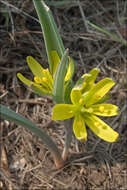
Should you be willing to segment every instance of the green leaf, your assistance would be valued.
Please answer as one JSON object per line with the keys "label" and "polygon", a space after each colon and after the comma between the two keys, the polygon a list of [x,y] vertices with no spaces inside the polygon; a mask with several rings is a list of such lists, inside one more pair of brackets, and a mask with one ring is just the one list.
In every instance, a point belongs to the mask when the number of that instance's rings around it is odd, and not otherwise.
{"label": "green leaf", "polygon": [[31,121],[17,113],[3,105],[0,104],[0,114],[1,118],[11,121],[13,121],[15,124],[20,125],[26,129],[32,132],[37,136],[47,145],[49,149],[52,153],[54,158],[57,160],[61,159],[61,156],[57,147],[50,137],[45,133]]}
{"label": "green leaf", "polygon": [[60,7],[68,5],[68,4],[75,5],[74,3],[77,3],[73,1],[75,0],[67,0],[57,1],[59,0],[56,1],[52,0],[54,1],[48,0],[45,1],[49,4],[47,5],[51,5],[55,7]]}
{"label": "green leaf", "polygon": [[127,41],[124,39],[119,38],[117,35],[113,34],[98,26],[94,24],[89,21],[86,22],[90,25],[90,26],[103,33],[108,36],[113,40],[117,42],[119,42],[124,45],[127,46]]}
{"label": "green leaf", "polygon": [[60,58],[61,59],[63,55],[65,50],[64,47],[63,43],[58,30],[55,22],[51,12],[49,8],[44,2],[43,0],[33,0],[40,22],[43,33],[46,49],[46,50],[48,57],[49,64],[52,75],[53,73],[53,61],[51,53],[54,49],[58,54],[58,55]]}

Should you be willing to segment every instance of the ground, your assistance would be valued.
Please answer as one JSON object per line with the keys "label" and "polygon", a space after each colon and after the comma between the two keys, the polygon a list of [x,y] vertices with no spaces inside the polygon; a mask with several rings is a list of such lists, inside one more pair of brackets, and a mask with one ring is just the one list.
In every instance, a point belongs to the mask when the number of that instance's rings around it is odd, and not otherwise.
{"label": "ground", "polygon": [[[90,27],[86,21],[88,20],[113,34],[115,34],[121,39],[127,40],[127,31],[126,27],[127,17],[126,13],[127,7],[127,1],[121,0],[108,0],[104,1],[94,0],[90,1],[86,0],[71,0],[55,1],[46,1],[51,8],[64,43],[65,47],[69,49],[70,54],[75,61],[75,71],[74,80],[94,67],[98,67],[100,70],[98,81],[105,77],[110,77],[116,81],[116,85],[111,91],[111,102],[119,106],[120,112],[118,116],[105,119],[106,122],[120,134],[119,140],[115,143],[110,144],[99,139],[88,129],[88,140],[84,143],[77,142],[74,137],[71,146],[68,158],[68,164],[63,168],[56,170],[53,163],[52,157],[46,146],[35,135],[12,122],[1,120],[0,131],[0,147],[0,160],[1,164],[0,171],[0,190],[80,190],[127,190],[127,125],[126,112],[127,108],[126,103],[126,82],[127,84],[126,74],[127,58],[126,45]],[[51,122],[51,110],[53,103],[49,97],[40,97],[36,95],[22,84],[17,78],[16,73],[20,72],[32,79],[32,75],[26,63],[26,56],[31,55],[34,57],[46,68],[48,65],[44,43],[39,23],[35,19],[37,16],[31,0],[18,1],[14,0],[8,0],[6,1],[0,0],[0,99],[2,104],[5,105],[35,122],[37,125],[51,136],[62,151],[64,143],[64,130],[63,125],[59,122]]]}

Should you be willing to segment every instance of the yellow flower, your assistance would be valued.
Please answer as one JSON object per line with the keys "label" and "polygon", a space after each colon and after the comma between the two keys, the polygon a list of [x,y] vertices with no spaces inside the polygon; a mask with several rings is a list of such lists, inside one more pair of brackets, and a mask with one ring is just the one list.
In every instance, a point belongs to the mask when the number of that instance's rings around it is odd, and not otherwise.
{"label": "yellow flower", "polygon": [[[23,76],[21,73],[18,73],[17,75],[20,80],[28,86],[36,93],[40,95],[46,94],[48,95],[52,95],[53,85],[54,80],[56,71],[59,63],[60,63],[60,59],[56,51],[52,51],[51,53],[52,59],[52,64],[53,62],[52,69],[53,67],[53,71],[52,75],[49,71],[49,69],[44,69],[32,56],[28,56],[27,59],[27,61],[28,65],[32,72],[34,76],[34,80],[32,81]],[[69,59],[69,65],[67,73],[65,77],[65,82],[71,78],[73,73],[74,68],[72,59],[70,57]]]}
{"label": "yellow flower", "polygon": [[32,72],[34,76],[34,81],[32,81],[23,76],[21,73],[18,73],[17,75],[20,80],[27,85],[32,88],[32,90],[41,95],[44,94],[46,94],[51,95],[52,93],[53,78],[48,69],[44,69],[32,56],[28,56],[27,59],[27,61],[28,65]]}
{"label": "yellow flower", "polygon": [[[97,117],[97,115],[102,116],[111,117],[109,116],[114,116],[118,114],[118,107],[112,104],[108,104],[100,103],[101,101],[107,93],[115,84],[113,80],[109,78],[106,78],[100,81],[96,84],[94,82],[98,73],[96,69],[95,69],[91,71],[93,72],[91,75],[87,74],[86,80],[82,81],[84,82],[79,81],[77,85],[72,89],[71,94],[71,100],[72,104],[58,104],[53,107],[52,121],[53,120],[65,120],[74,117],[73,128],[74,133],[77,139],[81,141],[87,140],[87,136],[86,125],[98,136],[104,140],[109,142],[113,142],[117,140],[119,134],[113,130],[110,126],[103,121]],[[92,74],[96,72],[96,75]],[[88,86],[89,81],[90,85]]]}

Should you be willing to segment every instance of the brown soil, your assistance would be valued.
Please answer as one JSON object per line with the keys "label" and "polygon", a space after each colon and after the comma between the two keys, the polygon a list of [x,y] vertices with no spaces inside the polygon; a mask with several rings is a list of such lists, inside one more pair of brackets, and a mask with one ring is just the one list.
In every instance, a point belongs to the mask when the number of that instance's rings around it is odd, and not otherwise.
{"label": "brown soil", "polygon": [[[126,76],[127,56],[126,47],[120,43],[91,28],[85,21],[85,18],[97,25],[127,40],[127,32],[126,25],[127,19],[126,15],[127,3],[123,0],[108,0],[104,1],[94,0],[90,1],[86,0],[72,1],[68,4],[69,0],[57,1],[48,1],[52,5],[51,8],[58,26],[66,48],[69,48],[70,54],[75,60],[75,80],[84,73],[89,71],[92,67],[99,67],[101,71],[98,80],[107,77],[112,77],[116,82],[116,86],[111,90],[112,95],[111,102],[119,106],[120,110],[120,114],[116,117],[104,119],[105,121],[121,135],[117,143],[110,144],[100,140],[88,129],[88,141],[84,143],[77,142],[74,137],[71,146],[68,159],[68,163],[63,169],[55,170],[52,157],[46,146],[33,134],[19,126],[17,126],[12,122],[1,120],[0,130],[1,140],[0,159],[1,163],[0,172],[0,190],[93,190],[127,190],[127,125],[126,112],[127,108],[126,103],[126,85],[127,81]],[[64,131],[61,122],[51,122],[51,108],[53,104],[50,98],[39,97],[26,88],[17,78],[15,73],[20,72],[32,79],[31,73],[26,63],[26,57],[30,55],[34,56],[44,67],[48,67],[46,54],[40,26],[36,20],[37,16],[31,0],[18,1],[14,0],[10,0],[6,1],[0,0],[0,97],[1,103],[32,120],[52,137],[62,152],[64,141]],[[61,1],[63,5],[58,5]]]}

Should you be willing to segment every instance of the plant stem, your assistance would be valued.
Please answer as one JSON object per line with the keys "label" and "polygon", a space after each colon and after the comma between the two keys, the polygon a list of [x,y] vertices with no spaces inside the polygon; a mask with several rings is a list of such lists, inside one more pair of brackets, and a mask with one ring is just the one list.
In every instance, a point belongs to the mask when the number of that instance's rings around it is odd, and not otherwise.
{"label": "plant stem", "polygon": [[72,119],[66,121],[64,121],[65,133],[65,142],[64,149],[62,155],[63,160],[65,161],[67,158],[68,154],[72,139]]}

